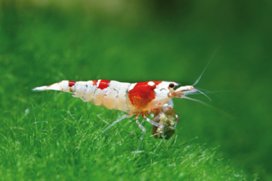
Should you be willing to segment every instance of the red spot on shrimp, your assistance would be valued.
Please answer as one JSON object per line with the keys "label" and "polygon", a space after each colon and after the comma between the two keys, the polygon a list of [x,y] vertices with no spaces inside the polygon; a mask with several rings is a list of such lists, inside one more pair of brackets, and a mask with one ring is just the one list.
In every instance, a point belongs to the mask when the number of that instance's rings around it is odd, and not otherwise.
{"label": "red spot on shrimp", "polygon": [[149,83],[147,82],[140,82],[136,83],[136,84],[133,89],[132,89],[128,92],[128,96],[130,100],[131,104],[138,108],[143,108],[147,106],[155,97],[155,93],[154,90],[156,87],[160,82],[161,81],[153,81],[154,83],[154,85],[147,84]]}
{"label": "red spot on shrimp", "polygon": [[97,84],[97,80],[93,80],[92,83],[95,87]]}
{"label": "red spot on shrimp", "polygon": [[71,87],[75,85],[75,81],[69,81],[68,86]]}
{"label": "red spot on shrimp", "polygon": [[110,82],[109,80],[101,80],[99,83],[98,88],[102,90],[108,87]]}

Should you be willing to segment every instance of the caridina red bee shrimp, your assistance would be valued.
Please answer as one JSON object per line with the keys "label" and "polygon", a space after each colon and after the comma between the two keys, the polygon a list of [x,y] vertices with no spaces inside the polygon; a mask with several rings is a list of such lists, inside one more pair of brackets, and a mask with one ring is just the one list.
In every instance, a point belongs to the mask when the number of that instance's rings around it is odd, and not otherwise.
{"label": "caridina red bee shrimp", "polygon": [[172,99],[175,98],[182,98],[193,99],[188,97],[188,94],[203,93],[193,86],[199,81],[198,79],[194,85],[180,86],[177,82],[161,81],[149,81],[133,83],[129,83],[112,80],[100,80],[78,81],[63,80],[63,81],[47,86],[36,87],[32,90],[37,91],[46,91],[51,90],[72,93],[74,97],[78,97],[84,101],[92,103],[98,106],[103,106],[108,109],[112,109],[119,110],[125,113],[122,117],[110,124],[105,130],[107,130],[117,123],[127,118],[134,117],[136,122],[144,134],[146,131],[145,127],[139,122],[139,117],[141,117],[146,121],[153,125],[153,136],[159,138],[170,138],[174,132],[178,121],[178,117],[175,112]]}

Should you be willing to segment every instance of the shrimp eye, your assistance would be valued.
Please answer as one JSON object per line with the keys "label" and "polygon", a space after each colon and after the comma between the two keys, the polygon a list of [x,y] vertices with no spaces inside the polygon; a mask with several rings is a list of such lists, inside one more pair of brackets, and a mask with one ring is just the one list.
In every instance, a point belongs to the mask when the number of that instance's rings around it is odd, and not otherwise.
{"label": "shrimp eye", "polygon": [[169,88],[174,88],[175,86],[175,84],[174,83],[170,83],[169,86]]}

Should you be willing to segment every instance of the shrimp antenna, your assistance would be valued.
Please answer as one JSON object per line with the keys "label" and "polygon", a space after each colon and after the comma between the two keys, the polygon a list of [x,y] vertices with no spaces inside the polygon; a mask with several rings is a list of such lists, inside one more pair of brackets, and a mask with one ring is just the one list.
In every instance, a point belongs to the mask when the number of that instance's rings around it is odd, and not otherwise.
{"label": "shrimp antenna", "polygon": [[198,99],[193,98],[185,96],[183,96],[183,98],[194,102],[199,103],[205,106],[213,109],[222,114],[223,114],[231,119],[234,119],[233,115],[230,114],[226,112],[211,105],[205,102]]}
{"label": "shrimp antenna", "polygon": [[227,93],[235,93],[235,91],[233,90],[215,90],[211,91],[206,89],[201,89],[203,88],[197,90],[200,90],[208,94],[212,94]]}
{"label": "shrimp antenna", "polygon": [[197,88],[197,92],[204,96],[210,101],[212,101],[212,99],[204,92],[198,89]]}
{"label": "shrimp antenna", "polygon": [[206,71],[211,61],[209,61],[207,65],[206,65],[201,73],[194,83],[193,86],[196,86],[199,82]]}
{"label": "shrimp antenna", "polygon": [[193,86],[196,86],[200,81],[202,77],[206,71],[210,64],[214,58],[218,50],[218,48],[216,48],[212,54],[212,55],[206,66],[204,68],[199,76],[194,83]]}
{"label": "shrimp antenna", "polygon": [[198,99],[193,98],[185,96],[183,96],[183,98],[191,101],[196,102],[208,107],[212,107],[212,106],[205,102]]}

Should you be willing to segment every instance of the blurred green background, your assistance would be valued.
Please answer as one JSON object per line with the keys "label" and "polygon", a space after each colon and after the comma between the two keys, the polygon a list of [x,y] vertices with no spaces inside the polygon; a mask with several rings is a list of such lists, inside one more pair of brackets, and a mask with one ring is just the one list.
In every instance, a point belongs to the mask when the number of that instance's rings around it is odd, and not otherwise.
{"label": "blurred green background", "polygon": [[[220,153],[236,167],[245,170],[249,175],[253,175],[262,180],[272,180],[272,142],[271,97],[270,93],[272,72],[271,67],[272,19],[272,1],[250,1],[232,0],[227,1],[211,0],[206,1],[194,0],[172,0],[166,1],[158,0],[140,1],[132,0],[128,2],[124,0],[81,1],[47,0],[1,0],[0,5],[0,73],[1,77],[0,92],[0,112],[2,162],[4,157],[5,141],[21,130],[10,129],[19,125],[25,129],[29,129],[21,121],[32,109],[41,114],[45,108],[40,110],[36,107],[44,105],[43,101],[53,105],[60,105],[55,108],[65,110],[71,100],[70,96],[53,98],[59,94],[36,94],[31,91],[33,87],[55,82],[65,79],[78,80],[101,79],[109,79],[132,82],[147,80],[171,80],[185,84],[189,84],[195,81],[209,61],[211,62],[198,87],[206,89],[212,99],[211,108],[184,100],[175,100],[175,107],[181,118],[181,123],[177,132],[177,140],[194,140],[209,147],[217,147]],[[80,110],[84,111],[85,103],[75,103],[81,106]],[[62,111],[56,114],[66,114]]]}

